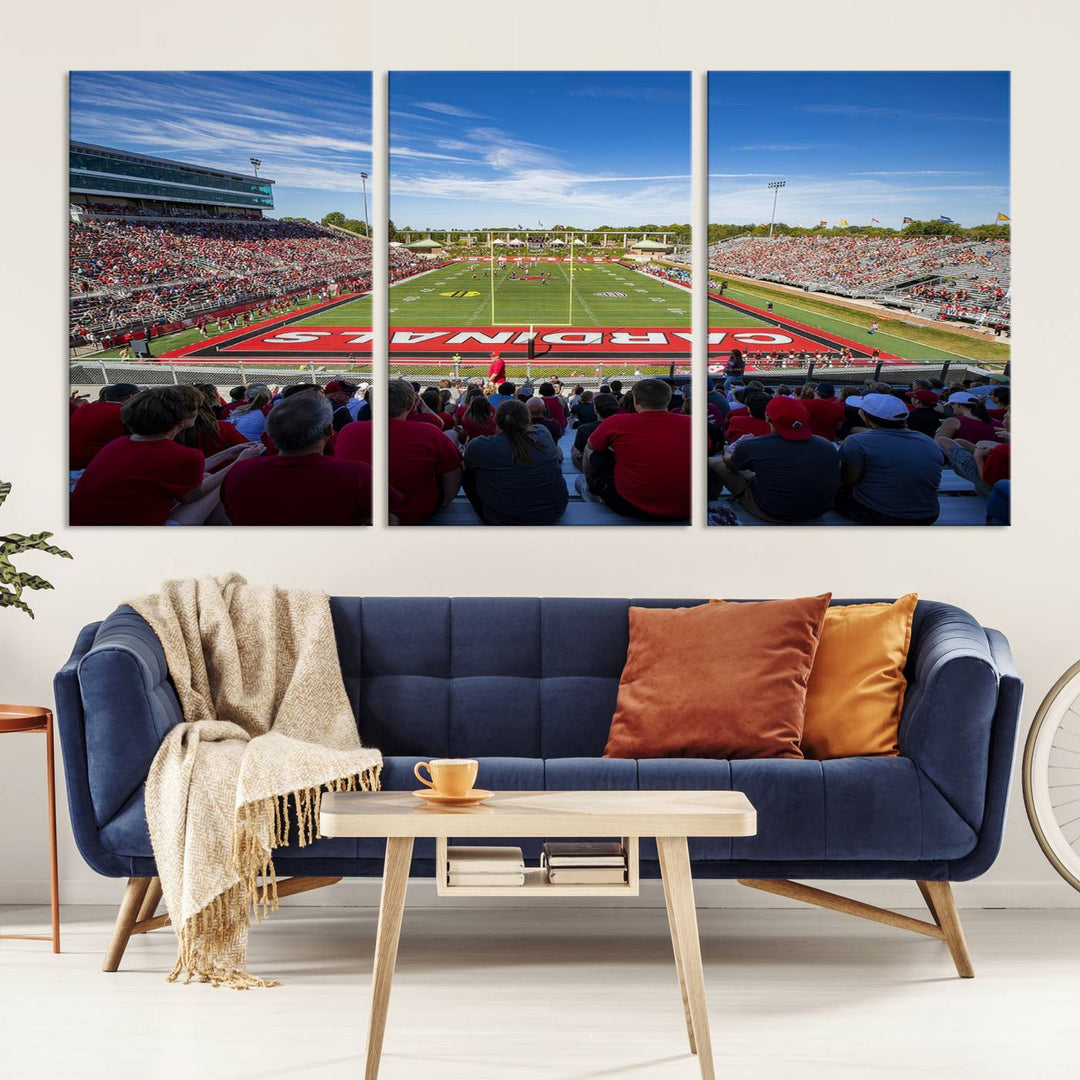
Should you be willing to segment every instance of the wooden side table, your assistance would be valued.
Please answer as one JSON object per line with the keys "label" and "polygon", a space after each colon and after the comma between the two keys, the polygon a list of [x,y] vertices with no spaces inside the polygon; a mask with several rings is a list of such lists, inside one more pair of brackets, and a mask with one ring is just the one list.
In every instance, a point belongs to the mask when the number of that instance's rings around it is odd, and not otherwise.
{"label": "wooden side table", "polygon": [[0,934],[0,938],[13,939],[52,941],[54,954],[60,951],[59,905],[56,818],[53,734],[53,716],[50,710],[43,707],[0,704],[0,734],[13,733],[43,733],[46,739],[47,781],[50,839],[51,873],[51,907],[52,935],[22,935]]}
{"label": "wooden side table", "polygon": [[[629,859],[627,883],[608,885],[547,884],[540,870],[526,870],[525,886],[443,887],[439,895],[529,897],[630,896],[638,893],[637,845],[639,836],[656,837],[671,938],[690,1052],[697,1055],[702,1080],[715,1080],[687,837],[753,836],[756,832],[756,810],[742,792],[726,791],[589,790],[585,791],[498,791],[491,800],[476,806],[434,808],[419,804],[410,792],[325,793],[322,797],[319,833],[324,836],[383,837],[387,839],[369,1017],[365,1080],[377,1080],[414,840],[418,838],[436,839],[438,860],[445,857],[447,838],[623,836]],[[444,878],[445,863],[436,866],[437,877]]]}

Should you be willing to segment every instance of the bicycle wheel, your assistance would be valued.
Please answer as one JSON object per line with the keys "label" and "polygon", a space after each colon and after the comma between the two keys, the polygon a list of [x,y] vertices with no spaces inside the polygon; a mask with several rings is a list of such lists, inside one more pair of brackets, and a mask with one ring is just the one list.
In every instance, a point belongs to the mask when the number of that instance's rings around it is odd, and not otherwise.
{"label": "bicycle wheel", "polygon": [[1040,705],[1026,742],[1023,763],[1023,786],[1025,805],[1031,827],[1045,855],[1062,877],[1080,891],[1080,661],[1061,677]]}

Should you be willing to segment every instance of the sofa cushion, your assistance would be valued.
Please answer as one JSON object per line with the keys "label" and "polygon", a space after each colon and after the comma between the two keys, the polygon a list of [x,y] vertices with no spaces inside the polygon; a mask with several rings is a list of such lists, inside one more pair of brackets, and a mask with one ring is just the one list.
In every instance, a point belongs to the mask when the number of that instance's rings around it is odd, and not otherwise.
{"label": "sofa cushion", "polygon": [[630,607],[630,641],[605,754],[612,757],[799,758],[807,686],[830,595],[783,601],[713,604],[691,609],[652,610]]}
{"label": "sofa cushion", "polygon": [[847,605],[832,607],[826,613],[819,646],[808,686],[802,747],[805,757],[824,759],[868,755],[897,755],[899,726],[907,685],[905,673],[917,596],[909,593],[892,604]]}
{"label": "sofa cushion", "polygon": [[[959,858],[973,850],[976,837],[931,781],[906,758],[854,758],[820,762],[789,759],[736,760],[682,759],[538,759],[481,757],[478,786],[503,790],[742,790],[758,810],[758,835],[746,838],[690,838],[690,850],[693,860],[903,861]],[[129,857],[153,857],[144,812],[144,790],[142,786],[101,831],[102,842],[113,854]],[[382,858],[385,844],[381,838],[322,838],[302,849],[292,844],[286,851],[289,859],[342,858]],[[406,791],[417,788],[412,769],[420,757],[386,757],[382,775],[383,790]],[[471,838],[460,842],[478,844],[519,844],[530,862],[539,857],[541,838]],[[415,848],[416,858],[433,858],[434,842],[418,839]],[[642,838],[641,858],[656,860],[655,841]]]}

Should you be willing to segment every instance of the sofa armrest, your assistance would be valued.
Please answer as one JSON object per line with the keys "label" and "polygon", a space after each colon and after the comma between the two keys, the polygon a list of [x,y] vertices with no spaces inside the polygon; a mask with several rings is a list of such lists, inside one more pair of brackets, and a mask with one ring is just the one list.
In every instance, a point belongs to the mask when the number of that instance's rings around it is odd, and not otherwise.
{"label": "sofa armrest", "polygon": [[982,827],[987,797],[991,734],[998,703],[1000,673],[985,631],[970,614],[950,605],[920,601],[916,610],[908,668],[909,683],[899,733],[900,753],[913,761],[959,815],[977,834]]}
{"label": "sofa armrest", "polygon": [[82,705],[86,759],[94,818],[98,826],[106,824],[127,802],[145,780],[154,757],[167,732],[183,719],[179,701],[170,680],[163,650],[150,625],[130,607],[120,607],[99,625],[91,646],[77,663],[77,678]]}
{"label": "sofa armrest", "polygon": [[992,727],[984,818],[976,847],[970,854],[950,864],[949,875],[952,881],[970,880],[986,872],[996,858],[1001,846],[1007,815],[1010,785],[1020,732],[1020,720],[1023,698],[1023,682],[1016,670],[1007,640],[999,631],[986,629],[986,638],[1000,676],[998,700]]}

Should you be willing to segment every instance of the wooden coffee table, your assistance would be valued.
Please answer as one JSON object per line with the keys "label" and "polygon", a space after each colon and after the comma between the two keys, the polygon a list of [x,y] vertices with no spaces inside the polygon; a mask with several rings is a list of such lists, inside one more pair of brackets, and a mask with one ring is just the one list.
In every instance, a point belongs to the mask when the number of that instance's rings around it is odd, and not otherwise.
{"label": "wooden coffee table", "polygon": [[[675,963],[679,980],[691,1053],[697,1054],[703,1080],[713,1080],[714,1070],[706,1007],[696,911],[687,843],[687,837],[752,836],[756,831],[756,812],[743,793],[726,791],[553,791],[545,792],[501,792],[480,806],[435,808],[422,803],[409,792],[329,793],[321,797],[320,834],[331,837],[385,837],[387,841],[375,953],[365,1079],[377,1078],[401,927],[409,868],[415,838],[435,838],[439,895],[536,897],[627,896],[638,894],[638,837],[656,838]],[[538,868],[526,871],[526,886],[449,887],[445,878],[447,838],[546,838],[622,836],[628,855],[628,882],[622,885],[549,885]]]}

